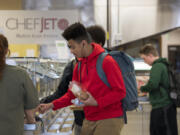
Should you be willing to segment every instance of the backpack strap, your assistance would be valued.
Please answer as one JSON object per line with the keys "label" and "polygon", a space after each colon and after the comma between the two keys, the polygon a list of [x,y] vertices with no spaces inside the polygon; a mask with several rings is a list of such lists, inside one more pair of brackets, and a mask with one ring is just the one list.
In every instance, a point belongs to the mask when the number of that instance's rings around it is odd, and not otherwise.
{"label": "backpack strap", "polygon": [[81,62],[78,62],[78,73],[79,71],[81,66]]}
{"label": "backpack strap", "polygon": [[172,68],[172,66],[171,68],[169,64],[167,67],[168,71],[169,83],[171,89],[172,87],[172,91],[173,90],[177,89],[176,85],[176,81],[174,77],[173,77],[175,73],[174,72]]}
{"label": "backpack strap", "polygon": [[[167,68],[168,76],[169,80],[169,84],[171,89],[172,90],[176,89],[175,79],[173,77],[173,73],[174,75],[172,67],[170,66],[172,65],[168,65],[164,63],[163,63]],[[168,88],[166,88],[162,85],[160,83],[160,86],[164,87],[166,89]],[[169,90],[169,92],[170,92],[170,91]]]}
{"label": "backpack strap", "polygon": [[125,110],[123,108],[123,113],[124,123],[127,124],[127,115]]}
{"label": "backpack strap", "polygon": [[96,64],[96,70],[98,74],[98,75],[103,82],[109,87],[111,87],[109,83],[108,82],[107,78],[104,71],[102,67],[103,62],[104,58],[109,54],[106,52],[102,52],[104,53],[101,53],[98,57]]}
{"label": "backpack strap", "polygon": [[80,72],[80,83],[81,83],[81,71],[80,71],[81,69],[81,62],[79,60],[78,65],[78,76]]}

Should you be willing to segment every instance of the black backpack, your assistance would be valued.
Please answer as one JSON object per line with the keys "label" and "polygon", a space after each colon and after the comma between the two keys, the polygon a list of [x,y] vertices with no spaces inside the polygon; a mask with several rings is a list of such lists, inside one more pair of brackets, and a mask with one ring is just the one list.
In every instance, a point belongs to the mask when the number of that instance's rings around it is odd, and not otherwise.
{"label": "black backpack", "polygon": [[169,82],[170,86],[169,91],[169,95],[173,102],[176,106],[176,107],[180,107],[180,73],[176,72],[172,67],[171,65],[166,65],[168,70]]}

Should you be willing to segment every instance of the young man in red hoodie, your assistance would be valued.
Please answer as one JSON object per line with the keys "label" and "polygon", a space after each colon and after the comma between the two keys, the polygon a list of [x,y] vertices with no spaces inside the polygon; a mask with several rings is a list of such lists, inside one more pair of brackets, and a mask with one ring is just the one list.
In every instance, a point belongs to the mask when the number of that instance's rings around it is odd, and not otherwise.
{"label": "young man in red hoodie", "polygon": [[[101,46],[95,43],[91,43],[91,38],[86,29],[81,23],[75,23],[70,26],[64,31],[62,35],[68,42],[68,46],[72,52],[75,56],[81,62],[81,66],[79,69],[77,63],[75,67],[73,73],[73,81],[79,82],[87,91],[89,97],[85,100],[80,100],[83,104],[84,108],[85,118],[82,129],[81,135],[119,135],[124,123],[123,119],[122,100],[125,97],[126,93],[125,87],[122,76],[121,71],[118,65],[114,59],[110,55],[106,56],[103,62],[102,66],[105,73],[108,81],[111,87],[106,86],[99,77],[96,70],[96,64],[98,56],[105,51]],[[40,104],[41,112],[44,112],[50,109],[56,110],[67,106],[72,104],[71,101],[72,99],[77,98],[73,94],[69,88],[67,93],[62,97],[48,104]]]}

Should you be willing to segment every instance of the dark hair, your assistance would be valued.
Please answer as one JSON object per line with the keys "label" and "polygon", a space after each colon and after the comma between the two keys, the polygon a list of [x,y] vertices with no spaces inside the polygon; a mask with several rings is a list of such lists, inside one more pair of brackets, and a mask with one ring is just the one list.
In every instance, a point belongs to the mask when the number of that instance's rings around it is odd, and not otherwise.
{"label": "dark hair", "polygon": [[65,30],[62,34],[62,35],[67,41],[72,39],[73,40],[74,40],[79,43],[83,40],[85,40],[89,43],[91,43],[91,38],[87,32],[85,27],[80,23],[78,22],[79,23],[75,23],[71,25],[67,28]]}
{"label": "dark hair", "polygon": [[2,72],[5,66],[5,60],[6,52],[8,48],[8,42],[5,36],[1,34],[0,35],[0,80],[2,77]]}
{"label": "dark hair", "polygon": [[92,25],[94,26],[87,27],[87,31],[91,36],[93,41],[97,43],[102,45],[102,48],[104,46],[106,38],[106,32],[105,31],[101,26],[97,25]]}
{"label": "dark hair", "polygon": [[140,49],[139,54],[142,54],[147,55],[152,54],[154,56],[158,56],[158,53],[154,46],[150,44],[148,44],[144,46]]}

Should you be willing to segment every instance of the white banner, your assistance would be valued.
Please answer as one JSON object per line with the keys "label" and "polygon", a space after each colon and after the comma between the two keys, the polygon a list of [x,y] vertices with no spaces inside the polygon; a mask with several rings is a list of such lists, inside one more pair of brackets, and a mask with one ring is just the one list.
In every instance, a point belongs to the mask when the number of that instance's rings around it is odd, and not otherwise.
{"label": "white banner", "polygon": [[71,24],[76,22],[79,21],[79,14],[77,10],[71,10],[43,11],[29,11],[17,10],[9,11],[3,10],[5,11],[0,11],[0,32],[2,33],[7,37],[10,44],[48,44],[53,43],[57,40],[61,40],[62,38],[61,34],[64,30],[66,28]]}

